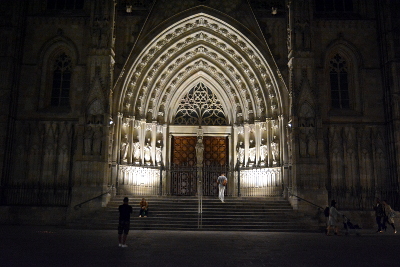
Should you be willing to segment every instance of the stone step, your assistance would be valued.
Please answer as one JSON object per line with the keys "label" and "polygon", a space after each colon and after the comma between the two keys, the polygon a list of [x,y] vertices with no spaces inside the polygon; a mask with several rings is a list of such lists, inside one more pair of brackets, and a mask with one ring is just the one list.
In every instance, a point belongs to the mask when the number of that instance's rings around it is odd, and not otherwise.
{"label": "stone step", "polygon": [[[134,212],[131,218],[131,229],[136,230],[216,230],[220,231],[224,230],[237,231],[304,231],[308,227],[301,223],[301,219],[293,210],[288,202],[282,198],[227,198],[225,203],[221,203],[218,199],[212,198],[203,198],[203,214],[198,214],[198,198],[194,197],[157,197],[145,198],[149,203],[149,216],[146,218],[138,218],[140,197],[127,196],[130,198],[129,204],[133,206]],[[117,229],[118,225],[118,206],[122,204],[123,196],[118,196],[113,198],[105,208],[68,225],[73,228]]]}

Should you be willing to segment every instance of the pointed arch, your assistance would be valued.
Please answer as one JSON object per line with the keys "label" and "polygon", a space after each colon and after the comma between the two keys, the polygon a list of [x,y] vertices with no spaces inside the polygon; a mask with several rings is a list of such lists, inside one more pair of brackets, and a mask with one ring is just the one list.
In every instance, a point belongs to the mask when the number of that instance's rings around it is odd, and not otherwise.
{"label": "pointed arch", "polygon": [[39,55],[38,62],[39,62],[38,66],[40,70],[41,76],[39,79],[40,83],[40,89],[38,103],[38,109],[40,110],[52,108],[62,109],[62,111],[69,111],[70,107],[71,90],[73,87],[73,77],[74,67],[77,63],[79,58],[78,50],[73,42],[63,36],[57,36],[44,44]]}
{"label": "pointed arch", "polygon": [[123,74],[126,79],[120,79],[116,86],[116,98],[114,102],[113,110],[121,111],[128,116],[132,116],[154,120],[159,120],[168,112],[165,108],[171,101],[176,94],[181,94],[185,89],[185,85],[193,76],[200,77],[211,82],[221,95],[225,95],[229,105],[235,106],[242,111],[232,115],[231,123],[237,123],[239,118],[243,118],[243,121],[252,122],[271,117],[276,117],[284,112],[287,92],[279,89],[276,71],[272,69],[263,55],[249,39],[233,27],[225,22],[204,13],[199,13],[175,23],[160,33],[149,43],[132,63],[131,68]]}
{"label": "pointed arch", "polygon": [[331,107],[330,112],[331,115],[350,114],[358,114],[362,112],[362,108],[360,86],[360,70],[362,66],[362,59],[357,49],[354,45],[340,37],[329,45],[324,60],[324,68],[325,84],[329,98],[329,103],[326,104]]}
{"label": "pointed arch", "polygon": [[227,125],[224,106],[223,101],[207,86],[203,82],[199,82],[190,88],[187,93],[182,97],[180,101],[177,101],[177,108],[173,120],[171,120],[174,124],[187,125]]}
{"label": "pointed arch", "polygon": [[221,102],[222,107],[225,112],[228,123],[232,122],[234,114],[237,110],[235,104],[233,107],[231,104],[235,99],[227,94],[222,88],[222,84],[210,77],[209,73],[201,70],[197,72],[189,78],[184,81],[180,87],[180,90],[174,93],[170,94],[170,96],[166,101],[166,106],[171,108],[166,110],[166,116],[168,119],[168,121],[172,121],[174,113],[177,109],[179,104],[179,100],[192,88],[196,86],[197,84],[202,83],[208,88],[212,89],[212,91],[222,103]]}

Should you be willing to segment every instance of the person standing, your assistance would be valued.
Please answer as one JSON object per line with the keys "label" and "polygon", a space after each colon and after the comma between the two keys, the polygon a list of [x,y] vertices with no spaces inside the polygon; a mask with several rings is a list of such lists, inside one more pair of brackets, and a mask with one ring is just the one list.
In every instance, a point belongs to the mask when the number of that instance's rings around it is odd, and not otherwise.
{"label": "person standing", "polygon": [[373,208],[374,208],[375,212],[376,222],[378,226],[378,228],[377,232],[381,233],[383,229],[384,230],[385,230],[384,217],[384,213],[382,204],[379,198],[376,198],[376,203]]}
{"label": "person standing", "polygon": [[331,236],[330,231],[333,227],[334,233],[336,235],[340,235],[339,233],[338,220],[338,216],[344,216],[339,212],[337,211],[336,206],[336,201],[334,200],[331,201],[331,206],[329,211],[329,215],[328,224],[326,235]]}
{"label": "person standing", "polygon": [[133,211],[132,206],[128,205],[129,200],[126,196],[123,200],[123,204],[119,206],[119,220],[118,231],[119,247],[123,247],[123,248],[127,247],[126,242],[127,237],[130,227],[130,215]]}
{"label": "person standing", "polygon": [[392,216],[392,214],[394,211],[391,207],[387,202],[386,200],[381,202],[383,203],[382,204],[384,212],[385,217],[384,218],[384,224],[383,222],[384,226],[386,222],[390,225],[391,225],[393,229],[395,234],[397,233],[394,223],[394,216]]}
{"label": "person standing", "polygon": [[217,182],[219,189],[219,198],[224,204],[224,196],[225,188],[227,184],[227,176],[226,178],[225,173],[223,173],[218,177]]}
{"label": "person standing", "polygon": [[140,207],[140,210],[139,217],[147,217],[148,211],[148,203],[145,198],[142,198],[141,202],[139,203]]}

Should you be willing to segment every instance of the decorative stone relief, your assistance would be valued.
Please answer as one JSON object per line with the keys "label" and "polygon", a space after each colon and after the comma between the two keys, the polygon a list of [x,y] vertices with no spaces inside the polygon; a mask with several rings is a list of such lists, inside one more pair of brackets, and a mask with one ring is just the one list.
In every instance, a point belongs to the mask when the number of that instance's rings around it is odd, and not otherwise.
{"label": "decorative stone relief", "polygon": [[[149,74],[146,75],[150,82],[155,73],[154,69],[158,69],[160,65],[182,48],[200,39],[216,46],[219,50],[224,50],[231,55],[232,60],[241,64],[245,74],[248,75],[248,80],[253,83],[257,82],[253,73],[249,68],[249,65],[243,62],[243,58],[236,52],[240,51],[248,55],[253,62],[251,64],[255,66],[261,73],[261,77],[264,79],[263,83],[265,83],[270,76],[262,65],[262,62],[255,51],[231,29],[224,25],[220,25],[219,22],[210,24],[207,20],[215,20],[212,18],[207,18],[209,19],[195,17],[183,26],[178,25],[165,32],[160,41],[148,49],[148,53],[143,55],[141,60],[139,62],[143,63],[150,62],[151,58],[155,56],[156,52],[162,50],[165,45],[170,47],[159,59],[156,64],[157,68],[153,68]],[[171,43],[174,40],[189,29],[198,29],[202,31],[198,32],[186,37],[184,42],[180,42],[175,44]],[[226,64],[226,59],[218,57],[218,53],[205,51],[205,50],[198,47],[195,53],[208,53],[208,56],[215,59],[219,62]],[[230,45],[219,39],[219,34],[229,38],[237,47],[231,49]],[[143,68],[140,63],[135,69],[137,74],[132,79],[132,84],[136,84],[136,77],[140,76]],[[184,60],[180,59],[177,59],[174,64],[176,64],[172,69],[168,69],[171,71]],[[206,28],[208,32],[201,30],[201,27]],[[211,33],[215,34],[215,36],[211,37]],[[185,55],[189,56],[191,54],[187,53]],[[253,94],[257,94],[257,92],[253,92]]]}

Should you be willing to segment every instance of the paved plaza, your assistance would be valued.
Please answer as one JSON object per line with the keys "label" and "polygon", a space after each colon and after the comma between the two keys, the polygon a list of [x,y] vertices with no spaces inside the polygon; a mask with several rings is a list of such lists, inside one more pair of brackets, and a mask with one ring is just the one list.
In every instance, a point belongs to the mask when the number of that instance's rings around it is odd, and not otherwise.
{"label": "paved plaza", "polygon": [[400,262],[400,234],[395,235],[392,231],[380,234],[370,230],[362,230],[359,235],[327,236],[319,232],[298,233],[290,232],[240,232],[182,231],[131,231],[128,238],[128,248],[118,248],[117,231],[103,230],[80,230],[55,227],[35,226],[8,226],[0,225],[0,266],[4,267],[15,266],[119,266],[325,266],[398,266]]}

